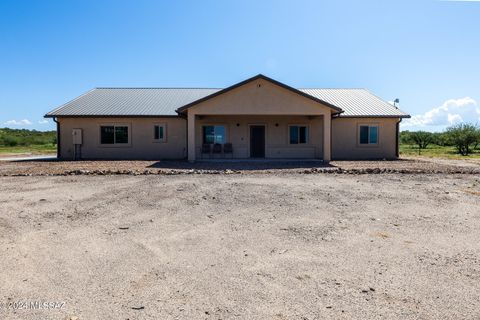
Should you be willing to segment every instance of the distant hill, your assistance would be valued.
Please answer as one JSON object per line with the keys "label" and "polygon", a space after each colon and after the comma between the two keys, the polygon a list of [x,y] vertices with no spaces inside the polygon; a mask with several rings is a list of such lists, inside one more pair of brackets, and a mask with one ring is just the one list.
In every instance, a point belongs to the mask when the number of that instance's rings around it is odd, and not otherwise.
{"label": "distant hill", "polygon": [[41,131],[24,129],[20,129],[0,128],[0,146],[11,146],[9,147],[18,146],[43,145],[47,145],[56,144],[56,131]]}

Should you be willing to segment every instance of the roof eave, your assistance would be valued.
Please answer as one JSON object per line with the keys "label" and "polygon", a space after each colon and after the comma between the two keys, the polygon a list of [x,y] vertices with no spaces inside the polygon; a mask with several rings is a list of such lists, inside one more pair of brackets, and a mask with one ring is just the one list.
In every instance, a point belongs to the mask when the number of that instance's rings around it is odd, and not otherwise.
{"label": "roof eave", "polygon": [[182,117],[179,115],[55,115],[47,114],[43,117],[46,118],[177,118]]}
{"label": "roof eave", "polygon": [[411,116],[409,115],[340,115],[339,118],[411,118]]}

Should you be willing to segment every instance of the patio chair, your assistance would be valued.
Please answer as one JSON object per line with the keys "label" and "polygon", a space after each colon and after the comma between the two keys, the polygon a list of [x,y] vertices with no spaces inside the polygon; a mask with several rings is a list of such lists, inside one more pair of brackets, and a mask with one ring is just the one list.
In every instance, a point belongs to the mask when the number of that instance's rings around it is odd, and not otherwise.
{"label": "patio chair", "polygon": [[203,157],[206,153],[210,158],[211,154],[211,144],[203,144],[202,147],[201,152],[201,156],[203,160]]}
{"label": "patio chair", "polygon": [[232,143],[225,143],[223,148],[224,150],[224,156],[226,157],[227,154],[230,154],[232,159],[233,159],[233,147]]}
{"label": "patio chair", "polygon": [[215,143],[213,146],[213,150],[212,152],[213,156],[217,155],[218,153],[218,155],[222,153],[222,145],[218,143]]}

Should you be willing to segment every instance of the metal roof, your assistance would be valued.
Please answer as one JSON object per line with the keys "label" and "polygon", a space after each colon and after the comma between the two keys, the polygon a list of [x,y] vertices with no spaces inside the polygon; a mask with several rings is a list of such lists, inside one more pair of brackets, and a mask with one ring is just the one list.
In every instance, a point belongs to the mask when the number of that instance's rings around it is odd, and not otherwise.
{"label": "metal roof", "polygon": [[96,88],[48,113],[46,116],[54,117],[59,116],[174,116],[178,115],[175,110],[180,107],[214,93],[222,89],[181,88]]}
{"label": "metal roof", "polygon": [[[176,110],[191,103],[222,90],[217,88],[96,88],[46,114],[46,117],[67,117],[106,116],[138,117],[147,116],[178,116]],[[408,115],[364,89],[298,89],[313,97],[324,101],[343,110],[339,117],[408,117]]]}
{"label": "metal roof", "polygon": [[298,89],[301,91],[339,107],[344,111],[340,116],[341,117],[409,117],[409,115],[365,89]]}

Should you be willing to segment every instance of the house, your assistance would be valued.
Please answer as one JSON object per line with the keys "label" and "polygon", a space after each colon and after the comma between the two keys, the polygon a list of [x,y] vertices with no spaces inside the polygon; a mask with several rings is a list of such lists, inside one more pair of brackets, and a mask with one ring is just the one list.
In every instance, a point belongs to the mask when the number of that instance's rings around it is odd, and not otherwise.
{"label": "house", "polygon": [[296,89],[262,75],[258,75],[224,89],[186,88],[96,88],[46,114],[45,117],[52,118],[57,122],[58,142],[58,158],[63,159],[186,159],[193,161],[204,158],[223,158],[246,159],[250,158],[313,159],[393,159],[398,157],[399,121],[410,116],[364,89]]}

